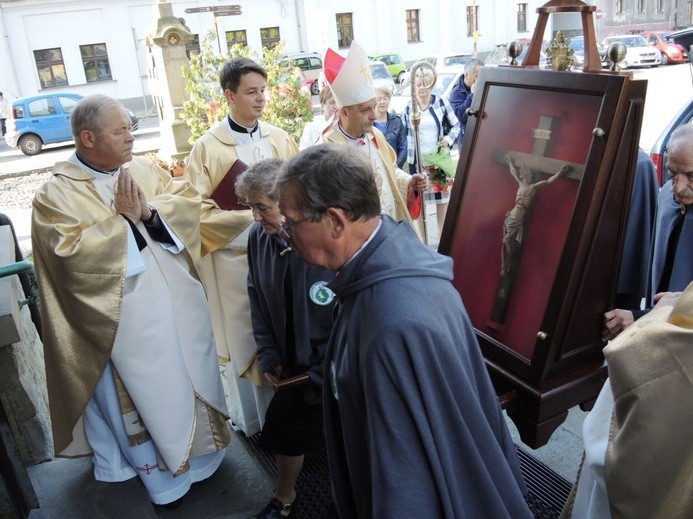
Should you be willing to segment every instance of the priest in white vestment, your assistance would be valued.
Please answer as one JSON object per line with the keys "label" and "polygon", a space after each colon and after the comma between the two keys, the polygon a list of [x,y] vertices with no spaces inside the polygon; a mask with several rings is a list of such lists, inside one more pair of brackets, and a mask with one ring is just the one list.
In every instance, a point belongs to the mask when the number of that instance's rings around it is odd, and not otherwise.
{"label": "priest in white vestment", "polygon": [[266,100],[267,74],[263,67],[249,58],[234,58],[225,65],[220,75],[220,84],[228,103],[230,115],[207,132],[195,143],[188,159],[185,176],[202,195],[202,208],[200,225],[202,245],[201,277],[207,291],[220,361],[224,364],[228,393],[227,400],[232,424],[249,436],[260,431],[264,422],[264,414],[275,391],[267,385],[256,357],[257,349],[252,331],[249,300],[247,292],[248,263],[246,255],[249,229],[253,221],[251,210],[239,208],[228,209],[228,191],[223,202],[217,190],[229,171],[241,161],[246,167],[263,159],[274,157],[288,159],[298,152],[298,148],[284,130],[260,121]]}
{"label": "priest in white vestment", "polygon": [[100,94],[82,99],[70,116],[77,151],[66,161],[55,164],[53,175],[36,193],[33,203],[32,226],[33,251],[42,304],[42,321],[47,381],[56,455],[70,457],[93,454],[95,479],[113,483],[139,476],[154,504],[168,504],[182,497],[194,482],[209,478],[220,465],[231,436],[210,317],[204,290],[197,276],[195,263],[199,261],[199,193],[187,182],[173,181],[169,175],[146,159],[132,156],[133,139],[128,114],[120,102]]}

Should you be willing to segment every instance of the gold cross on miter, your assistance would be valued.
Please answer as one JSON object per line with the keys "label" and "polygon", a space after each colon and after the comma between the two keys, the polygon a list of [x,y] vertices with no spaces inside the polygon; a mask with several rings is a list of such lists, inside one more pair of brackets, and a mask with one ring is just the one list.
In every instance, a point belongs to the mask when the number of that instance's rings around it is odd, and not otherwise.
{"label": "gold cross on miter", "polygon": [[371,79],[371,75],[370,68],[362,64],[359,69],[359,73],[363,76],[365,82],[367,82]]}

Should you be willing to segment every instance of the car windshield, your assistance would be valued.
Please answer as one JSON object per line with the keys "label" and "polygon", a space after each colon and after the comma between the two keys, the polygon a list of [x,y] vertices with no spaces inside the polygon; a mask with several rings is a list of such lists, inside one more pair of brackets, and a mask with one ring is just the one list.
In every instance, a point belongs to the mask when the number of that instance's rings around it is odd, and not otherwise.
{"label": "car windshield", "polygon": [[370,65],[372,77],[375,79],[387,79],[391,77],[386,67],[382,64],[373,63]]}
{"label": "car windshield", "polygon": [[606,45],[610,45],[610,44],[615,42],[619,42],[623,43],[627,47],[632,47],[649,46],[645,40],[642,36],[631,36],[629,37],[621,37],[607,38],[605,41]]}
{"label": "car windshield", "polygon": [[580,37],[581,38],[572,38],[569,46],[575,50],[578,51],[584,50],[584,38]]}
{"label": "car windshield", "polygon": [[447,56],[443,59],[443,63],[441,65],[445,66],[462,65],[466,64],[469,59],[469,56],[463,55],[453,55],[451,56]]}

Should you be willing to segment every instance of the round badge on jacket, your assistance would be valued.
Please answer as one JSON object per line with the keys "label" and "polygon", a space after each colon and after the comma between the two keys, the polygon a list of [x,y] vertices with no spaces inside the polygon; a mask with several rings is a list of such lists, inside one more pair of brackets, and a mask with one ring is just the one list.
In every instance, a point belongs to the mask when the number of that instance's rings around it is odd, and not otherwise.
{"label": "round badge on jacket", "polygon": [[327,286],[327,281],[317,281],[310,287],[309,292],[310,299],[316,304],[323,306],[329,305],[334,299],[335,295]]}

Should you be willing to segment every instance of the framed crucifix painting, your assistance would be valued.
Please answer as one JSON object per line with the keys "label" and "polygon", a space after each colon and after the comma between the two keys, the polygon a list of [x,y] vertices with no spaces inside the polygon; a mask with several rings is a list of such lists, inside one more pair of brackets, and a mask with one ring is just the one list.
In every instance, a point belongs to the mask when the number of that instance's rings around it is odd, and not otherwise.
{"label": "framed crucifix painting", "polygon": [[602,317],[613,304],[637,153],[646,82],[632,80],[630,76],[610,73],[572,73],[513,67],[481,68],[439,249],[454,259],[454,284],[461,295],[477,334],[497,392],[528,446],[542,446],[575,404],[589,405],[597,395],[606,376],[602,353]]}

